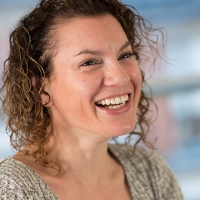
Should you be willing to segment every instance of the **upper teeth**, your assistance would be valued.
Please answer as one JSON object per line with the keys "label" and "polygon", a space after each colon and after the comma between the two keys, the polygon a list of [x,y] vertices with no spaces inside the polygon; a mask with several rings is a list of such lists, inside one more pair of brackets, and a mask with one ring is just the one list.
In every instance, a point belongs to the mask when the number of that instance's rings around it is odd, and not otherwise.
{"label": "upper teeth", "polygon": [[127,95],[123,95],[119,97],[109,99],[105,99],[97,102],[97,105],[108,105],[112,104],[110,105],[120,104],[124,104],[129,98],[130,97],[126,94]]}

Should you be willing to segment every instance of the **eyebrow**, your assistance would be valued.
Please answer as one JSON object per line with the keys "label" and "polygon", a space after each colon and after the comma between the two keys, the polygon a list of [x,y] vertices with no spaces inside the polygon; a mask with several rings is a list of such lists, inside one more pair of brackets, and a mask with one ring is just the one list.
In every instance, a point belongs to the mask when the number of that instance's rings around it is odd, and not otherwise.
{"label": "eyebrow", "polygon": [[128,41],[123,45],[122,46],[119,51],[120,52],[127,48],[129,46],[131,46],[130,42]]}
{"label": "eyebrow", "polygon": [[[86,49],[81,51],[75,56],[78,56],[84,54],[99,55],[103,54],[99,51],[97,51],[93,50],[95,51],[92,50]],[[123,51],[123,50],[129,46],[130,46],[130,42],[128,41],[123,45],[122,46],[119,50],[119,52]]]}

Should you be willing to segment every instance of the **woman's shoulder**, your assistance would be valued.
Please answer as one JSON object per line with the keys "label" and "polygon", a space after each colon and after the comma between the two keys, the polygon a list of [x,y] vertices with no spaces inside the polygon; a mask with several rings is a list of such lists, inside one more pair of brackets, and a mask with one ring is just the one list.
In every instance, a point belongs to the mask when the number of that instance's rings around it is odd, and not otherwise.
{"label": "woman's shoulder", "polygon": [[11,170],[13,172],[20,169],[22,170],[27,167],[22,163],[16,160],[11,157],[4,157],[6,158],[2,158],[0,161],[0,173],[4,172],[4,171],[8,173],[10,173]]}
{"label": "woman's shoulder", "polygon": [[141,189],[140,193],[144,192],[145,194],[147,191],[152,191],[152,195],[154,199],[172,199],[181,200],[183,199],[182,194],[176,179],[172,171],[163,158],[159,154],[152,150],[148,150],[148,149],[140,146],[136,146],[135,150],[133,155],[131,155],[131,150],[132,146],[120,145],[109,145],[109,149],[116,158],[122,165],[127,176],[130,182],[135,184],[137,181],[137,188],[142,187],[141,188],[145,186],[146,189]]}
{"label": "woman's shoulder", "polygon": [[5,157],[7,158],[3,158],[0,162],[0,176],[2,177],[9,178],[17,182],[21,181],[22,182],[27,182],[29,178],[30,179],[33,179],[36,175],[32,169],[27,166],[23,163],[14,159],[11,157]]}
{"label": "woman's shoulder", "polygon": [[37,173],[32,169],[23,163],[12,158],[8,157],[7,158],[3,158],[0,162],[0,197],[4,197],[2,198],[6,200],[9,199],[9,200],[20,199],[45,199],[47,196],[47,199],[57,199],[55,198],[49,198],[50,196],[54,196],[54,194],[50,191],[48,187],[43,181]]}
{"label": "woman's shoulder", "polygon": [[23,192],[27,190],[24,188],[28,187],[25,185],[24,187],[25,181],[25,176],[26,176],[24,172],[26,171],[25,168],[26,167],[23,167],[13,159],[8,157],[4,158],[0,161],[0,197],[7,200],[8,199],[12,199],[10,200],[17,198],[22,200],[27,198],[26,191],[25,193]]}
{"label": "woman's shoulder", "polygon": [[109,149],[116,158],[117,159],[122,163],[125,165],[127,164],[127,165],[131,164],[131,166],[137,168],[145,170],[146,169],[149,173],[150,171],[150,166],[153,171],[154,166],[155,167],[157,172],[160,171],[168,171],[169,169],[169,167],[165,161],[158,153],[154,151],[141,146],[136,146],[134,152],[133,151],[133,146],[129,145],[113,144],[109,144]]}
{"label": "woman's shoulder", "polygon": [[10,157],[5,157],[7,158],[3,158],[0,162],[0,197],[7,200],[8,199],[28,199],[31,193],[30,184],[31,186],[32,181],[34,181],[34,173],[27,166],[20,162]]}
{"label": "woman's shoulder", "polygon": [[149,169],[149,165],[155,165],[159,167],[160,165],[162,169],[164,165],[165,166],[168,168],[169,168],[164,159],[156,152],[150,149],[140,146],[136,146],[133,152],[133,149],[134,147],[130,145],[113,144],[109,144],[109,148],[116,158],[124,162],[132,163],[134,166],[141,165],[144,167],[142,168],[148,167]]}

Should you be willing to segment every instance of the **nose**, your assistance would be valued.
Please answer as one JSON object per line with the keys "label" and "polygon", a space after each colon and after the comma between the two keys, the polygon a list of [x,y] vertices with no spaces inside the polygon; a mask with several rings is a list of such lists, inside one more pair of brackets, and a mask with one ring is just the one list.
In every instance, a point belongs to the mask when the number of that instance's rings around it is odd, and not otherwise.
{"label": "nose", "polygon": [[111,63],[111,62],[107,65],[105,67],[105,72],[104,85],[107,86],[123,86],[130,81],[130,77],[128,73],[128,72],[125,67],[121,66],[119,62],[117,61]]}

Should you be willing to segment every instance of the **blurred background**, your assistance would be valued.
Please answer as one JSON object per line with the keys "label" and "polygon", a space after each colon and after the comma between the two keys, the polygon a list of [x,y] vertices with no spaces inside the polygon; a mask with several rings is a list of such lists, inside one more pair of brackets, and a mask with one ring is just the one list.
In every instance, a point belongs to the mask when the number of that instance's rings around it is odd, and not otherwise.
{"label": "blurred background", "polygon": [[[154,27],[165,27],[168,37],[165,53],[168,59],[169,63],[163,62],[159,63],[153,75],[150,69],[147,73],[148,81],[152,88],[153,96],[158,107],[158,116],[149,134],[149,140],[152,141],[157,137],[156,147],[156,151],[164,157],[170,166],[179,182],[186,200],[200,200],[200,0],[163,0],[159,1],[155,0],[124,0],[124,4],[130,4],[134,6],[144,18],[150,21]],[[7,57],[9,50],[8,40],[10,32],[15,26],[20,17],[29,12],[39,0],[0,0],[0,71],[3,67],[3,62]],[[11,156],[14,152],[9,145],[9,139],[5,132],[5,125],[2,118],[0,125],[0,159],[5,156]]]}

